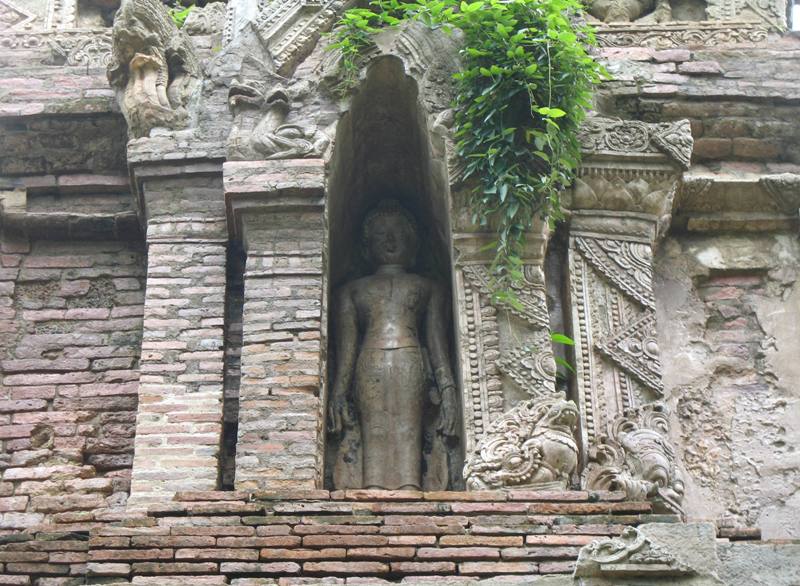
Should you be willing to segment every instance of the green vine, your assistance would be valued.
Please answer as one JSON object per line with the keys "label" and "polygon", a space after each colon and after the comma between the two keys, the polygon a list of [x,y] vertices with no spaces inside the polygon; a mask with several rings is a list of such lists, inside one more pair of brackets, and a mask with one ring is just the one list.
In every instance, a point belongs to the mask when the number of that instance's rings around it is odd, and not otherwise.
{"label": "green vine", "polygon": [[455,28],[463,32],[464,43],[460,53],[463,69],[455,75],[456,95],[454,102],[456,150],[467,166],[465,176],[477,182],[469,197],[474,222],[495,229],[498,237],[492,246],[496,251],[493,267],[496,295],[515,302],[508,284],[522,279],[522,252],[526,235],[538,215],[551,224],[562,218],[559,195],[572,182],[581,157],[577,131],[591,104],[593,89],[605,74],[603,68],[588,55],[588,47],[595,43],[592,29],[580,21],[582,6],[578,0],[480,0],[473,2],[450,0],[421,0],[409,3],[396,0],[372,0],[371,7],[346,10],[333,34],[332,48],[341,51],[341,91],[348,92],[358,84],[359,56],[373,43],[372,36],[385,27],[394,27],[411,20],[451,33]]}

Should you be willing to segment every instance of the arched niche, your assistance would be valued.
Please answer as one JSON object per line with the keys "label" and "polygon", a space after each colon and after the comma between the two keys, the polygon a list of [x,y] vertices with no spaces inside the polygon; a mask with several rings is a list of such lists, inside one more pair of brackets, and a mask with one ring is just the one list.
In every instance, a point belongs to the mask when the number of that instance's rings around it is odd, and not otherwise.
{"label": "arched niche", "polygon": [[[396,200],[415,217],[419,235],[419,249],[414,272],[433,279],[444,288],[447,301],[447,338],[452,372],[457,374],[452,313],[452,282],[448,184],[446,163],[433,152],[444,152],[443,148],[432,149],[432,137],[428,130],[427,116],[419,101],[417,82],[405,73],[403,62],[395,56],[380,56],[372,62],[359,89],[352,99],[349,111],[342,116],[337,127],[327,186],[328,264],[328,349],[328,395],[335,376],[335,342],[332,334],[337,318],[334,299],[338,289],[346,283],[369,274],[371,270],[363,255],[361,243],[361,228],[366,214],[384,199]],[[443,465],[440,448],[427,453],[423,466],[427,470],[422,483],[425,489],[460,489],[463,460],[460,443],[449,442]],[[325,485],[329,487],[344,488],[355,487],[352,480],[337,479],[334,473],[337,459],[349,458],[352,469],[358,469],[358,453],[344,444],[358,438],[329,438],[326,447]]]}

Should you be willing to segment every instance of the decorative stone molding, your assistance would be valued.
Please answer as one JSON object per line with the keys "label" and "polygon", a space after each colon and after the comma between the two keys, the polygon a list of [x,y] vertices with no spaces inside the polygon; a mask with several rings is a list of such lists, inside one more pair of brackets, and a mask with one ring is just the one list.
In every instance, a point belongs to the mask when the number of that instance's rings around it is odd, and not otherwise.
{"label": "decorative stone molding", "polygon": [[684,484],[676,463],[676,454],[668,439],[668,410],[662,402],[656,402],[641,407],[628,410],[614,421],[610,435],[602,438],[589,454],[590,463],[584,472],[585,484],[587,488],[599,490],[622,490],[633,500],[651,500],[657,505],[656,509],[665,512],[682,513],[681,504],[684,493]]}
{"label": "decorative stone molding", "polygon": [[158,0],[123,0],[115,20],[112,35],[113,42],[112,61],[108,69],[109,82],[117,90],[120,106],[126,119],[131,136],[135,138],[147,136],[154,127],[178,128],[187,125],[189,102],[195,89],[199,85],[200,67],[189,37],[176,27],[163,4]]}
{"label": "decorative stone molding", "polygon": [[689,120],[653,124],[632,120],[622,120],[597,117],[590,117],[582,124],[578,135],[582,151],[587,155],[593,155],[595,159],[602,157],[611,157],[625,159],[659,160],[658,154],[666,155],[670,161],[685,169],[689,168],[693,143]]}
{"label": "decorative stone molding", "polygon": [[510,487],[548,489],[567,489],[578,462],[578,448],[574,437],[579,413],[574,402],[565,400],[563,395],[550,394],[547,398],[523,401],[491,423],[472,454],[467,460],[464,471],[467,488],[471,490],[484,490]]}
{"label": "decorative stone molding", "polygon": [[655,49],[665,49],[695,45],[708,47],[741,43],[760,43],[766,41],[769,31],[768,27],[762,24],[751,22],[739,22],[735,21],[723,22],[701,21],[703,22],[676,22],[657,24],[619,23],[605,23],[597,27],[596,32],[597,43],[601,47],[647,47]]}

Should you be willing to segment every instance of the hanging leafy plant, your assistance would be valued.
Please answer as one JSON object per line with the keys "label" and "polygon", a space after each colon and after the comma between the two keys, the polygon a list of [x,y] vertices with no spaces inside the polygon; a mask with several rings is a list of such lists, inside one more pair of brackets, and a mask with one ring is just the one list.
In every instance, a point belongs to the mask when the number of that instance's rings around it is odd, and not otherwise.
{"label": "hanging leafy plant", "polygon": [[372,42],[372,36],[384,28],[414,20],[449,33],[458,28],[465,38],[461,54],[462,70],[455,75],[456,84],[454,136],[458,155],[466,162],[466,176],[478,184],[469,197],[475,223],[496,229],[494,270],[496,295],[508,297],[504,301],[515,302],[507,284],[522,279],[521,254],[525,238],[537,216],[552,224],[562,217],[559,193],[572,182],[581,157],[577,131],[591,104],[593,90],[604,74],[604,69],[589,56],[587,48],[595,43],[592,29],[580,21],[581,7],[579,0],[480,0],[473,2],[450,0],[423,0],[412,2],[393,0],[372,0],[371,7],[346,10],[334,32],[332,48],[341,51],[341,91],[348,91],[358,84],[358,57]]}

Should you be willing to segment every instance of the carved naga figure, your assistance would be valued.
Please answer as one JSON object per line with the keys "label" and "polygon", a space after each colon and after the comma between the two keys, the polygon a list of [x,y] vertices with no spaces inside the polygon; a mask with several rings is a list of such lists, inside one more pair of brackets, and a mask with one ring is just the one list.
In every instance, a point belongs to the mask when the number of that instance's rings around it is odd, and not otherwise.
{"label": "carved naga figure", "polygon": [[147,136],[153,127],[177,128],[186,123],[188,102],[199,79],[199,65],[189,38],[174,24],[165,7],[159,0],[123,0],[115,19],[112,35],[112,61],[108,69],[109,82],[117,90],[122,111],[128,123],[129,131],[133,137]]}
{"label": "carved naga figure", "polygon": [[321,156],[330,142],[329,137],[314,126],[286,123],[290,110],[289,92],[280,85],[276,85],[267,95],[263,90],[264,82],[247,81],[234,81],[229,92],[229,106],[234,116],[234,122],[229,141],[229,156],[233,159],[275,159],[298,158]]}
{"label": "carved naga figure", "polygon": [[522,402],[493,422],[467,462],[464,471],[467,487],[471,490],[483,490],[507,487],[531,487],[545,489],[565,489],[569,485],[570,477],[577,467],[578,451],[574,436],[578,418],[578,411],[576,405],[559,394],[545,400],[530,400]]}

